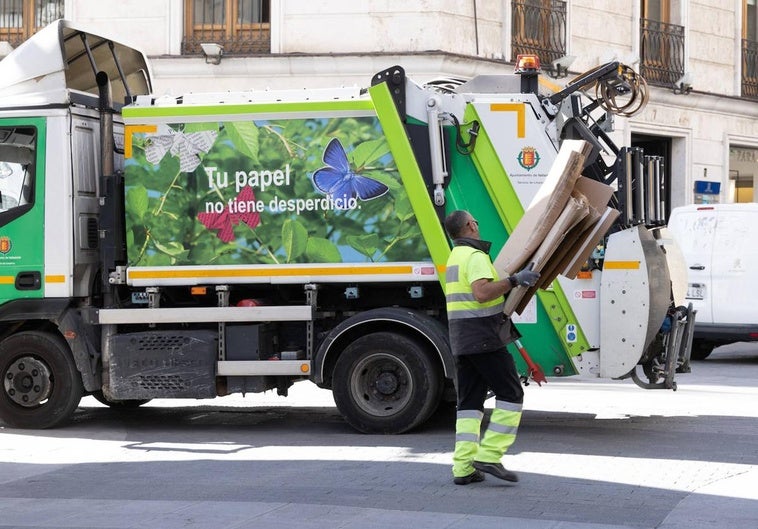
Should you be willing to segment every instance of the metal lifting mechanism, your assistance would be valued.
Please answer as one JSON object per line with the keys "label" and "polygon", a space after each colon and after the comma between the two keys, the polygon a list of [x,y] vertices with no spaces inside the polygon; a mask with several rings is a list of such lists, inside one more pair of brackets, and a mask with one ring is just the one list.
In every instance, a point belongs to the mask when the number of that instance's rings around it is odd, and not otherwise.
{"label": "metal lifting mechanism", "polygon": [[690,358],[696,313],[691,303],[686,307],[678,307],[669,311],[664,322],[660,343],[655,344],[665,351],[665,355],[645,357],[641,360],[643,371],[649,382],[641,381],[636,368],[627,375],[639,386],[645,389],[671,389],[676,390],[677,384],[674,378],[676,373],[691,373]]}
{"label": "metal lifting mechanism", "polygon": [[665,226],[665,189],[663,176],[664,170],[664,161],[662,157],[644,155],[642,149],[625,147],[620,150],[616,163],[618,188],[615,207],[621,211],[620,222],[622,226],[632,226],[643,223],[646,227]]}
{"label": "metal lifting mechanism", "polygon": [[[602,344],[612,343],[624,334],[624,325],[615,324],[634,312],[647,330],[640,336],[627,335],[623,341],[629,352],[610,354],[611,345],[601,349],[600,360],[602,375],[614,378],[630,378],[646,389],[675,388],[674,372],[689,372],[689,354],[695,315],[691,308],[669,306],[669,275],[659,277],[658,284],[647,279],[660,274],[657,270],[666,269],[665,249],[658,228],[665,227],[666,193],[664,185],[664,161],[663,157],[645,155],[643,149],[631,147],[618,148],[607,134],[613,130],[614,116],[631,116],[644,109],[648,98],[646,81],[630,68],[616,62],[600,66],[577,77],[562,90],[550,96],[540,96],[537,91],[538,60],[531,56],[520,56],[516,69],[521,94],[536,94],[544,111],[553,120],[561,110],[566,118],[561,130],[561,139],[580,139],[590,144],[591,152],[585,159],[583,174],[608,185],[616,183],[617,188],[608,205],[621,212],[603,246],[598,263],[602,269],[604,260],[640,262],[640,271],[631,275],[636,295],[630,297],[626,289],[615,290],[615,286],[628,284],[630,271],[606,270],[607,277],[613,278],[603,288],[605,298],[610,304],[603,313],[616,315],[605,319]],[[460,126],[454,112],[449,112],[450,102],[435,94],[426,100],[433,203],[439,207],[445,204],[445,188],[451,176],[446,165],[445,138],[441,132],[444,122],[450,123],[460,138]],[[460,94],[468,88],[460,83],[437,81],[429,84],[442,93]],[[649,381],[642,382],[636,372],[639,363]],[[484,93],[491,93],[496,84],[481,84]],[[604,155],[615,156],[615,162],[607,164]],[[476,128],[468,132],[476,140]],[[666,314],[662,328],[659,318]],[[596,111],[603,111],[599,118],[595,118]],[[623,305],[622,313],[614,314]]]}
{"label": "metal lifting mechanism", "polygon": [[428,121],[429,140],[431,155],[431,159],[432,181],[434,186],[433,195],[433,201],[436,206],[444,206],[445,202],[444,189],[445,180],[448,174],[445,164],[444,148],[441,129],[443,120],[443,116],[440,112],[441,102],[439,96],[432,96],[426,102]]}
{"label": "metal lifting mechanism", "polygon": [[[629,147],[617,148],[607,133],[612,131],[614,116],[632,116],[643,110],[649,98],[645,80],[630,68],[617,62],[612,62],[593,69],[570,81],[564,89],[541,99],[543,110],[554,119],[561,110],[568,115],[561,131],[561,139],[581,139],[592,145],[592,152],[585,161],[584,174],[606,184],[616,183],[617,189],[609,204],[621,212],[604,244],[598,266],[603,267],[603,258],[614,265],[626,262],[639,263],[639,271],[610,269],[605,270],[601,299],[601,344],[618,343],[616,349],[629,351],[621,354],[611,354],[608,344],[600,350],[600,369],[604,376],[630,378],[638,385],[646,389],[676,389],[675,374],[690,372],[689,360],[696,313],[691,306],[676,306],[669,301],[673,278],[669,277],[665,245],[661,231],[665,227],[666,197],[664,178],[665,161],[662,157],[646,155],[641,148]],[[646,336],[626,335],[618,320],[633,318],[647,328]],[[516,68],[526,77],[539,68],[539,64],[523,59]],[[607,165],[601,153],[616,156],[615,163]],[[641,380],[637,372],[637,365],[641,365],[648,382]],[[593,117],[593,111],[605,110],[598,120]],[[657,319],[661,313],[666,315],[662,322]],[[594,89],[594,97],[584,92]],[[522,80],[522,92],[527,84]]]}

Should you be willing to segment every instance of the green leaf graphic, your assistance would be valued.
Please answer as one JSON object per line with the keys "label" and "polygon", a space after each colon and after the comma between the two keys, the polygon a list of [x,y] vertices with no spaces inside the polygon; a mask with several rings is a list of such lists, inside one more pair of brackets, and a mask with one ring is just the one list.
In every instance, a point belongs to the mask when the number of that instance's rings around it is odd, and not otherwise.
{"label": "green leaf graphic", "polygon": [[330,241],[326,239],[314,237],[312,237],[307,240],[306,254],[311,262],[317,262],[334,263],[342,261],[341,255],[338,248]]}
{"label": "green leaf graphic", "polygon": [[141,221],[144,217],[148,209],[149,202],[147,189],[141,185],[137,185],[127,190],[126,195],[126,201],[128,210],[130,211],[134,218]]}
{"label": "green leaf graphic", "polygon": [[351,154],[354,165],[359,168],[371,163],[389,153],[389,147],[385,139],[381,139],[366,141],[356,146],[356,147]]}
{"label": "green leaf graphic", "polygon": [[286,253],[286,262],[290,263],[306,251],[308,236],[307,229],[298,220],[288,219],[282,224],[282,241],[283,247]]}
{"label": "green leaf graphic", "polygon": [[242,122],[228,122],[224,123],[224,127],[230,139],[238,151],[248,157],[257,165],[259,162],[259,130],[255,124],[251,121],[246,121]]}
{"label": "green leaf graphic", "polygon": [[371,234],[357,236],[353,235],[348,235],[346,238],[347,243],[354,249],[370,258],[376,253],[380,240],[377,234],[373,233]]}

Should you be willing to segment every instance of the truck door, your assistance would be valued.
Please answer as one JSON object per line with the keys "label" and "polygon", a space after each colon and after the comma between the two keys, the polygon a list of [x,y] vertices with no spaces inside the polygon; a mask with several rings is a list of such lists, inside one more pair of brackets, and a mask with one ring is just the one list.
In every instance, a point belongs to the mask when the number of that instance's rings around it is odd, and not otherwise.
{"label": "truck door", "polygon": [[711,274],[712,297],[711,298],[713,322],[725,324],[755,324],[755,298],[758,263],[758,233],[755,229],[755,222],[758,218],[758,207],[751,204],[731,204],[722,206],[718,209],[717,224],[714,241]]}
{"label": "truck door", "polygon": [[0,303],[22,298],[38,298],[43,296],[44,264],[44,237],[43,180],[44,154],[39,147],[39,139],[44,137],[44,121],[40,119],[0,119]]}
{"label": "truck door", "polygon": [[717,219],[717,213],[713,207],[707,206],[702,207],[686,206],[675,209],[672,213],[668,226],[683,254],[686,262],[688,282],[686,301],[692,303],[694,308],[697,312],[697,322],[702,323],[714,323],[712,299],[714,289],[711,279],[713,250],[716,233]]}

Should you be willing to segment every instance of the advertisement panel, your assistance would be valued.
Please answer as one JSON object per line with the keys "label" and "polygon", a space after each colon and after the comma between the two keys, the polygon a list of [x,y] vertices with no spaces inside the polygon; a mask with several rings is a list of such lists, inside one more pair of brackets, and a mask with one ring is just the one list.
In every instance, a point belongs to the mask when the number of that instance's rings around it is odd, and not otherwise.
{"label": "advertisement panel", "polygon": [[142,127],[131,136],[131,155],[125,165],[127,249],[130,266],[146,266],[329,263],[429,262],[429,253],[378,120],[370,117],[275,119],[174,123]]}

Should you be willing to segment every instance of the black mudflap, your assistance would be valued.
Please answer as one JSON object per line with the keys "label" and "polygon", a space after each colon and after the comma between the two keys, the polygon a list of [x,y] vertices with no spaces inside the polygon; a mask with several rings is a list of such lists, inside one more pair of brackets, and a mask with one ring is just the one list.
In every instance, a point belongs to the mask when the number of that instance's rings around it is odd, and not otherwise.
{"label": "black mudflap", "polygon": [[124,400],[163,398],[211,398],[216,396],[215,371],[217,352],[217,333],[205,330],[193,331],[152,331],[115,335],[110,338],[110,359],[108,367],[108,385],[103,390],[110,399]]}

